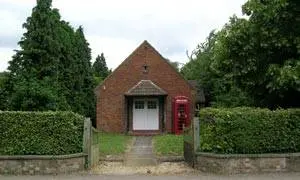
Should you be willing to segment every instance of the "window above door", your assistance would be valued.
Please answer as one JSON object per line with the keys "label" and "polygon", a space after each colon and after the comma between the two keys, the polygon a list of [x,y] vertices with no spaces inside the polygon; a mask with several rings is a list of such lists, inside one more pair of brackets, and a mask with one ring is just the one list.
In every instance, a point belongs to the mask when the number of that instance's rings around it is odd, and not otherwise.
{"label": "window above door", "polygon": [[144,101],[142,100],[138,100],[140,101],[135,101],[135,109],[144,109]]}
{"label": "window above door", "polygon": [[148,100],[147,103],[147,108],[150,109],[156,109],[157,107],[157,101],[152,100]]}

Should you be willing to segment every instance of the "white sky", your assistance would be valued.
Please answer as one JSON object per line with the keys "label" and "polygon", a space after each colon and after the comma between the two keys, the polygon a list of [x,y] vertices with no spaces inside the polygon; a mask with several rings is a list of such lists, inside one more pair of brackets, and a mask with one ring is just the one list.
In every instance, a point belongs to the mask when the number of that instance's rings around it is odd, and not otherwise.
{"label": "white sky", "polygon": [[[70,22],[75,29],[81,24],[84,29],[85,35],[89,43],[92,50],[93,62],[98,53],[103,52],[106,58],[107,64],[109,68],[115,68],[144,40],[148,40],[165,58],[183,63],[187,62],[186,51],[190,52],[201,42],[203,42],[211,30],[220,28],[228,21],[230,16],[234,14],[241,16],[241,7],[247,0],[145,0],[53,0],[53,7],[58,8],[63,20]],[[0,71],[4,71],[8,66],[8,62],[14,53],[14,50],[19,48],[17,44],[25,31],[22,26],[28,16],[30,16],[32,8],[35,6],[36,0],[0,0]]]}

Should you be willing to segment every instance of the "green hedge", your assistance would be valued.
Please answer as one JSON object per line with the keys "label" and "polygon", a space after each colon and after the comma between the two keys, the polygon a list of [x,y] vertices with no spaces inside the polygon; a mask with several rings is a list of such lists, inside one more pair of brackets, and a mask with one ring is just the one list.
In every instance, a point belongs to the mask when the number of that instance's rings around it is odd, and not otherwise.
{"label": "green hedge", "polygon": [[242,154],[257,153],[277,153],[300,152],[300,109],[291,109],[283,110],[281,109],[273,111],[267,109],[251,108],[225,108],[221,109],[207,108],[200,111],[200,151],[206,152],[223,153],[238,153]]}
{"label": "green hedge", "polygon": [[84,118],[77,114],[70,112],[20,112],[0,111],[0,155],[61,155],[82,152],[83,130]]}

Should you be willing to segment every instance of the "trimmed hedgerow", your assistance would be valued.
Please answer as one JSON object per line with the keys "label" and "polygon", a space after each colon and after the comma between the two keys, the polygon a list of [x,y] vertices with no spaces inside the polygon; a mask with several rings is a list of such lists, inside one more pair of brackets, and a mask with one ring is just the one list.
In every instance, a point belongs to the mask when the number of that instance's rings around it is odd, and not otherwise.
{"label": "trimmed hedgerow", "polygon": [[300,152],[300,109],[289,109],[285,110],[281,109],[273,111],[268,109],[252,108],[223,108],[218,109],[212,108],[206,108],[200,111],[200,147],[199,151],[219,153],[238,153],[242,154],[259,153],[281,153]]}
{"label": "trimmed hedgerow", "polygon": [[0,111],[0,155],[59,155],[77,153],[82,152],[83,131],[84,117],[81,116],[72,112],[22,112]]}

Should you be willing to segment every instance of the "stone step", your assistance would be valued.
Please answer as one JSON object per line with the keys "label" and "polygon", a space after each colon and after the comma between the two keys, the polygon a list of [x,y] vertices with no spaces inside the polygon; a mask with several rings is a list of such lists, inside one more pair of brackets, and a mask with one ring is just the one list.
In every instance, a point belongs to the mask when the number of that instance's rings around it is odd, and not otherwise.
{"label": "stone step", "polygon": [[157,160],[154,158],[130,158],[132,159],[128,159],[124,162],[126,166],[153,166],[157,165]]}
{"label": "stone step", "polygon": [[152,148],[152,146],[140,145],[136,145],[132,148],[138,148],[145,149]]}
{"label": "stone step", "polygon": [[143,153],[148,154],[152,154],[153,152],[152,153],[152,148],[148,148],[150,149],[131,149],[130,153],[139,154]]}
{"label": "stone step", "polygon": [[139,158],[154,158],[156,157],[152,154],[132,154],[130,153],[126,155],[127,160],[128,159]]}

